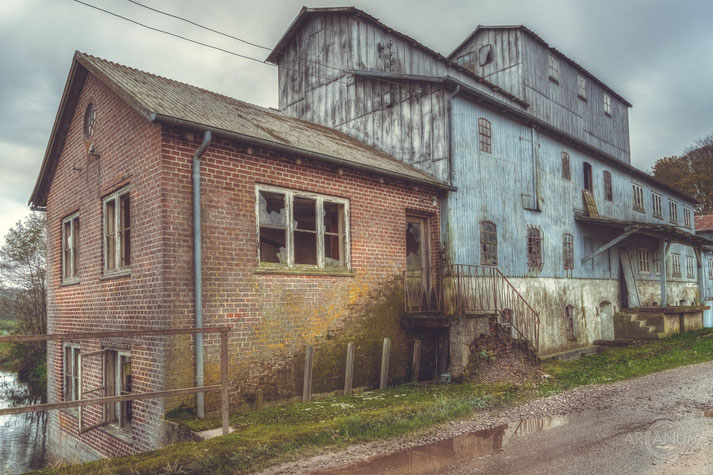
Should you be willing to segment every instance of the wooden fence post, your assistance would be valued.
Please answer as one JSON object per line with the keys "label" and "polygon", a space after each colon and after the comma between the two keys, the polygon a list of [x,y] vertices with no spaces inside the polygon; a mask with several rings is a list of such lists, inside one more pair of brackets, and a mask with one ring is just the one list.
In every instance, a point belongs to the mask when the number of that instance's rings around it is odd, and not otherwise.
{"label": "wooden fence post", "polygon": [[380,389],[385,389],[388,383],[389,361],[389,357],[391,342],[389,338],[385,338],[383,342],[382,355],[381,370]]}
{"label": "wooden fence post", "polygon": [[313,346],[310,345],[306,346],[305,361],[304,375],[303,390],[303,402],[310,402],[312,395],[312,380],[313,358]]}
{"label": "wooden fence post", "polygon": [[348,395],[352,394],[353,372],[354,360],[354,346],[353,342],[349,342],[347,348],[347,353],[346,366],[345,377],[344,394]]}
{"label": "wooden fence post", "polygon": [[421,342],[418,338],[414,341],[413,356],[412,367],[411,382],[418,382],[419,378],[420,369],[421,347]]}

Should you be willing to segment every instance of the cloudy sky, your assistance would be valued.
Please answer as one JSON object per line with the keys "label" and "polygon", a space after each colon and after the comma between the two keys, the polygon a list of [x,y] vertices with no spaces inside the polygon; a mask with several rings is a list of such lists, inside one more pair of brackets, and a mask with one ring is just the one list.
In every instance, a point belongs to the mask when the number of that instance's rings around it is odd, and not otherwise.
{"label": "cloudy sky", "polygon": [[[713,131],[713,2],[706,0],[663,1],[659,0],[493,0],[436,2],[424,0],[353,0],[352,4],[437,51],[447,54],[479,24],[526,24],[545,40],[578,62],[634,104],[630,112],[632,164],[648,171],[657,158],[679,153],[694,140]],[[29,211],[26,204],[39,169],[75,49],[264,106],[277,106],[277,75],[275,67],[245,60],[153,32],[69,0],[0,0],[0,236]],[[147,5],[170,12],[267,47],[273,47],[303,4],[285,0],[136,0]],[[141,22],[264,60],[268,52],[226,39],[144,9],[125,0],[83,0]],[[307,6],[351,5],[347,2],[324,1]]]}

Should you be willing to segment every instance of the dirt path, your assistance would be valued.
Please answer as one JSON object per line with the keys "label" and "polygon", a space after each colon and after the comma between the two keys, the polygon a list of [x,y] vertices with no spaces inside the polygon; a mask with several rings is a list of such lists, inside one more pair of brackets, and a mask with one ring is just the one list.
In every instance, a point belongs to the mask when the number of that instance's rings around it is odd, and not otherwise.
{"label": "dirt path", "polygon": [[528,402],[518,407],[477,413],[471,419],[436,427],[425,435],[353,446],[348,449],[274,467],[262,473],[494,473],[713,473],[713,409],[713,361],[666,371],[631,380],[606,385],[582,387],[554,396]]}

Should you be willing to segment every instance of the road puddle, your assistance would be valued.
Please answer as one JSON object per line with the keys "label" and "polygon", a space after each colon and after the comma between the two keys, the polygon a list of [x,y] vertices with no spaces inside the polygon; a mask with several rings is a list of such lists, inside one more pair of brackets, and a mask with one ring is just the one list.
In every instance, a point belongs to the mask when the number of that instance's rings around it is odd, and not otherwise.
{"label": "road puddle", "polygon": [[564,425],[569,422],[569,416],[557,416],[540,417],[522,420],[518,424],[509,425],[505,424],[488,429],[456,436],[452,438],[382,456],[360,463],[353,464],[334,470],[325,471],[320,473],[348,474],[357,473],[402,474],[422,474],[439,472],[444,467],[455,462],[467,462],[490,456],[502,451],[512,437],[522,436]]}

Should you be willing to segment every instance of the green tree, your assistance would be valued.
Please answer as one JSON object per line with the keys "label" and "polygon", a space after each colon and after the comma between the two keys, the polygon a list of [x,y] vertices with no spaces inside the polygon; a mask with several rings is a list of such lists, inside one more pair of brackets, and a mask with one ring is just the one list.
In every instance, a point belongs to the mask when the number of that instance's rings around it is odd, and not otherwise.
{"label": "green tree", "polygon": [[699,203],[696,207],[696,214],[708,214],[713,213],[713,132],[707,136],[698,140],[684,151],[681,156],[664,157],[658,160],[653,168],[654,177],[674,188],[695,198]]}

